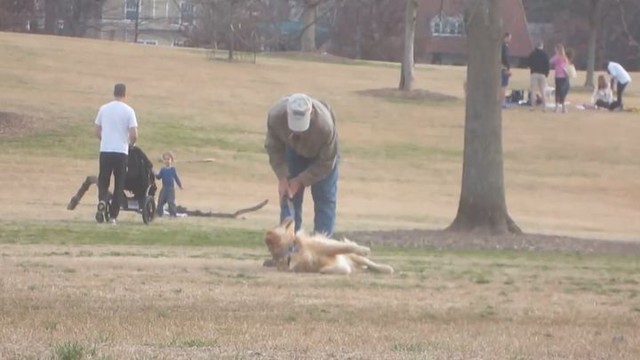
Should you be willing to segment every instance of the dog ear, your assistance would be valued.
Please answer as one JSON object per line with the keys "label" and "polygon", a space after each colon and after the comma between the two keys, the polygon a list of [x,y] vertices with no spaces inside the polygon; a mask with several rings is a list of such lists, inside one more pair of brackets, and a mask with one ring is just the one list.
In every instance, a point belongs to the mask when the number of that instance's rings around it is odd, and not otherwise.
{"label": "dog ear", "polygon": [[265,235],[265,239],[264,239],[266,244],[270,249],[274,246],[278,245],[280,242],[280,236],[275,232],[271,230],[269,230]]}

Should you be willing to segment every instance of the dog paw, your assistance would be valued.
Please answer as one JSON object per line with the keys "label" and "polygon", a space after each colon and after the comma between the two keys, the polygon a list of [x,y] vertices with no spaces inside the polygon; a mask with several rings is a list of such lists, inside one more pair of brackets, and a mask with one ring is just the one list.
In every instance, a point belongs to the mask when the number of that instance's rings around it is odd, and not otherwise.
{"label": "dog paw", "polygon": [[357,249],[356,253],[361,256],[367,256],[369,255],[371,251],[369,247],[362,246],[358,246]]}
{"label": "dog paw", "polygon": [[276,267],[276,262],[272,259],[268,259],[263,262],[263,267]]}

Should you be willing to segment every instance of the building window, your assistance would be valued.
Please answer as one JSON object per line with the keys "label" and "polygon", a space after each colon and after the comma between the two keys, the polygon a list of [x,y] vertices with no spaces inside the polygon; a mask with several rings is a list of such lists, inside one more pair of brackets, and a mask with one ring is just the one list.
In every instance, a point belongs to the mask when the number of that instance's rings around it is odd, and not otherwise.
{"label": "building window", "polygon": [[138,17],[138,1],[140,1],[140,7],[141,5],[141,0],[125,0],[125,19],[130,20],[136,20]]}
{"label": "building window", "polygon": [[158,41],[156,40],[138,40],[137,43],[140,44],[147,45],[151,45],[155,46],[158,45]]}
{"label": "building window", "polygon": [[430,24],[430,28],[432,36],[465,36],[464,19],[462,15],[452,16],[446,16],[436,15],[431,19]]}
{"label": "building window", "polygon": [[193,25],[194,21],[194,6],[192,3],[188,2],[181,2],[180,5],[180,24],[183,25]]}

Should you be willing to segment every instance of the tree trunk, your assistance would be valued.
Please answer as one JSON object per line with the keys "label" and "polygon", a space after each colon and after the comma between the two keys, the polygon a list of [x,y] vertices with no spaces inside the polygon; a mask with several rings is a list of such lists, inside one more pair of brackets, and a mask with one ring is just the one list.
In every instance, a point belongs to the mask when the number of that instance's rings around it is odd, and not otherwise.
{"label": "tree trunk", "polygon": [[596,60],[596,51],[598,35],[600,31],[602,20],[604,4],[604,0],[590,0],[589,17],[589,34],[587,58],[587,70],[585,82],[585,87],[592,88],[594,87],[594,76]]}
{"label": "tree trunk", "polygon": [[233,61],[234,58],[235,44],[234,21],[235,3],[234,1],[231,1],[229,5],[229,20],[228,39],[229,43],[228,48],[228,61]]}
{"label": "tree trunk", "polygon": [[462,184],[458,211],[455,219],[448,229],[454,231],[475,231],[492,234],[521,233],[518,227],[509,216],[506,205],[503,171],[501,107],[499,99],[500,55],[502,28],[501,12],[502,0],[473,0],[468,3],[467,45],[468,51],[467,87],[463,165]]}
{"label": "tree trunk", "polygon": [[355,59],[362,59],[362,21],[361,8],[362,6],[359,1],[356,8],[356,13],[355,20],[356,24],[355,35]]}
{"label": "tree trunk", "polygon": [[136,5],[136,13],[134,25],[134,41],[132,42],[136,43],[138,42],[139,30],[140,17],[141,1],[137,0]]}
{"label": "tree trunk", "polygon": [[46,0],[45,3],[45,9],[44,30],[45,34],[57,34],[58,29],[59,9],[59,5],[58,1],[54,0]]}
{"label": "tree trunk", "polygon": [[303,32],[301,38],[301,51],[306,52],[311,52],[316,50],[315,36],[316,32],[315,24],[316,18],[316,9],[317,3],[314,1],[307,1],[302,16],[303,28]]}
{"label": "tree trunk", "polygon": [[418,3],[417,0],[407,0],[405,19],[404,49],[399,87],[399,90],[406,91],[410,91],[412,88],[414,77],[414,52],[415,32],[417,12]]}
{"label": "tree trunk", "polygon": [[597,37],[598,29],[592,24],[589,30],[588,50],[587,57],[587,63],[585,83],[584,86],[588,88],[594,88],[594,77],[595,65],[596,51]]}

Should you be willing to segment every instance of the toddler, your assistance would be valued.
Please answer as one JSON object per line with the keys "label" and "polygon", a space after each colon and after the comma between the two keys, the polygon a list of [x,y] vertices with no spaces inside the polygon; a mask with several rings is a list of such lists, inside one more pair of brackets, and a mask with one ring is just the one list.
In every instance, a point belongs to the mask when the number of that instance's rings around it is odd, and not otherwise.
{"label": "toddler", "polygon": [[165,166],[155,175],[157,179],[162,179],[162,187],[160,192],[156,211],[156,215],[160,217],[164,215],[163,213],[165,204],[168,204],[170,216],[175,217],[176,215],[175,192],[174,182],[182,190],[183,188],[175,167],[173,167],[174,157],[171,152],[166,152],[162,154],[162,159]]}

